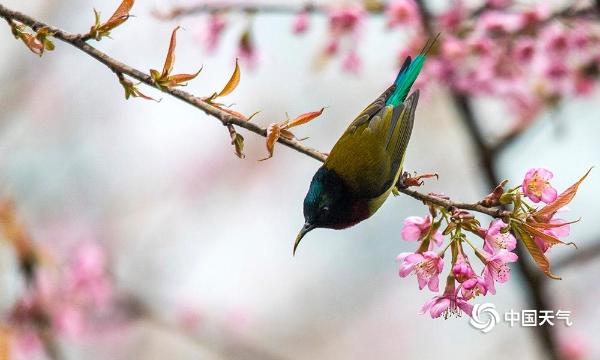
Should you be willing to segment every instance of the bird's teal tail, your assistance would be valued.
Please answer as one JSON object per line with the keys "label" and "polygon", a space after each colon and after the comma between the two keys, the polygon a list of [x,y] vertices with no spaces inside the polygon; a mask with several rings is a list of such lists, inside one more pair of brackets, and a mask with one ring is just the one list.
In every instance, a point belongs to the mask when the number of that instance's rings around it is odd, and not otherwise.
{"label": "bird's teal tail", "polygon": [[396,88],[386,102],[386,105],[390,105],[397,106],[404,102],[411,88],[422,68],[426,59],[427,54],[436,42],[440,34],[438,33],[434,38],[428,40],[417,57],[412,62],[410,56],[407,57],[397,76],[395,83]]}

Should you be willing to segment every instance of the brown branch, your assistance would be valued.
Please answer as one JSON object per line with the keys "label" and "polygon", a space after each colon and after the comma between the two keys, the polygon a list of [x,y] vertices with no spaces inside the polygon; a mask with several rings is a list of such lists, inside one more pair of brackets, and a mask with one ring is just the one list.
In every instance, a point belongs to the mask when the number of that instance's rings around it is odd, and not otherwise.
{"label": "brown branch", "polygon": [[[183,17],[207,13],[230,12],[252,13],[271,14],[295,14],[304,11],[311,14],[327,14],[331,7],[309,3],[305,5],[271,4],[257,4],[247,3],[227,4],[214,3],[210,4],[200,4],[188,6],[176,6],[165,12],[155,11],[152,13],[157,17],[164,20],[170,20]],[[380,4],[366,9],[369,13],[376,15],[384,14],[385,4],[381,3]]]}
{"label": "brown branch", "polygon": [[[159,89],[150,76],[111,57],[83,41],[80,35],[69,33],[39,21],[27,15],[8,9],[0,4],[0,16],[8,20],[17,20],[36,30],[42,27],[48,27],[54,33],[54,37],[81,50],[105,65],[119,76],[125,74],[144,83],[149,86]],[[225,126],[235,125],[264,137],[267,130],[242,118],[228,113],[210,104],[198,97],[184,91],[176,89],[161,89],[166,93],[183,101],[201,110],[207,114],[218,119]],[[432,195],[422,193],[406,188],[399,191],[418,200],[448,208],[458,208],[480,212],[498,218],[507,217],[507,212],[497,209],[484,207],[477,203],[473,204],[455,202]],[[282,137],[277,141],[297,151],[322,162],[326,160],[326,155],[314,149],[302,145],[295,141],[289,140]]]}

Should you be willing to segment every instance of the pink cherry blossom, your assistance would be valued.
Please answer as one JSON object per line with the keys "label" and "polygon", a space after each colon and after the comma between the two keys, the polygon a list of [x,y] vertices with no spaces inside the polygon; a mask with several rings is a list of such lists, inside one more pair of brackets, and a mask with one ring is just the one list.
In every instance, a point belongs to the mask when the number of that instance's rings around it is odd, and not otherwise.
{"label": "pink cherry blossom", "polygon": [[344,58],[342,61],[342,69],[347,72],[351,73],[356,74],[360,71],[362,65],[362,61],[356,52],[357,51],[351,50]]}
{"label": "pink cherry blossom", "polygon": [[486,231],[484,241],[484,249],[489,253],[494,253],[499,250],[504,249],[510,251],[514,250],[516,246],[516,238],[508,231],[503,233],[501,230],[505,229],[508,225],[498,218],[497,220],[492,221],[489,227]]}
{"label": "pink cherry blossom", "polygon": [[544,50],[548,53],[548,56],[552,58],[561,57],[565,56],[569,50],[570,46],[568,34],[562,25],[552,25],[552,26],[545,27],[540,36],[540,41],[543,45]]}
{"label": "pink cherry blossom", "polygon": [[299,12],[294,20],[292,28],[294,34],[301,34],[307,31],[309,24],[310,17],[309,13],[305,10],[304,10],[300,12]]}
{"label": "pink cherry blossom", "polygon": [[467,50],[464,43],[460,40],[455,37],[451,36],[446,36],[443,43],[441,45],[442,56],[446,58],[448,62],[449,61],[459,61],[463,59],[467,54]]}
{"label": "pink cherry blossom", "polygon": [[452,32],[458,28],[463,22],[466,19],[468,12],[462,0],[454,0],[449,8],[438,16],[438,22],[443,29],[449,32]]}
{"label": "pink cherry blossom", "polygon": [[404,221],[402,232],[402,238],[406,241],[422,241],[432,230],[431,237],[431,241],[429,246],[429,250],[433,249],[433,244],[441,246],[443,242],[443,237],[440,231],[431,229],[433,219],[431,215],[428,215],[424,218],[415,216],[407,217]]}
{"label": "pink cherry blossom", "polygon": [[526,174],[522,184],[522,191],[529,199],[535,203],[544,202],[548,204],[554,201],[557,197],[557,190],[551,186],[549,182],[553,177],[553,173],[547,169],[541,168],[531,168]]}
{"label": "pink cherry blossom", "polygon": [[527,64],[531,62],[534,57],[535,53],[535,44],[534,39],[521,37],[515,43],[513,51],[514,57],[517,62],[521,64]]}
{"label": "pink cherry blossom", "polygon": [[474,276],[462,283],[461,289],[461,293],[465,300],[469,300],[477,296],[481,295],[485,296],[487,293],[487,288],[486,284],[485,279],[479,276]]}
{"label": "pink cherry blossom", "polygon": [[477,24],[481,31],[482,31],[493,37],[498,36],[502,36],[514,32],[518,27],[518,15],[497,11],[489,11],[482,14],[478,20]]}
{"label": "pink cherry blossom", "polygon": [[496,294],[495,286],[495,282],[504,283],[508,281],[510,277],[510,269],[507,264],[508,263],[517,261],[518,257],[515,253],[502,249],[493,254],[485,252],[484,255],[486,259],[486,264],[483,273],[486,289],[492,294]]}
{"label": "pink cherry blossom", "polygon": [[339,46],[339,39],[335,38],[333,38],[326,44],[324,52],[326,56],[332,56],[334,55],[338,52]]}
{"label": "pink cherry blossom", "polygon": [[540,22],[546,19],[549,15],[550,11],[547,4],[532,4],[532,6],[525,9],[519,13],[519,28],[524,31],[526,31],[529,29],[534,30],[538,26]]}
{"label": "pink cherry blossom", "polygon": [[329,23],[330,31],[335,34],[350,33],[356,30],[361,22],[365,15],[364,9],[360,6],[349,6],[344,8],[331,10],[328,15],[329,17]]}
{"label": "pink cherry blossom", "polygon": [[385,15],[386,15],[388,28],[393,28],[400,24],[405,25],[412,25],[416,24],[420,21],[418,9],[414,1],[410,0],[395,0],[388,4]]}
{"label": "pink cherry blossom", "polygon": [[470,316],[472,315],[473,305],[469,304],[462,296],[458,296],[456,291],[446,291],[443,295],[434,297],[426,302],[421,309],[419,313],[421,314],[430,313],[431,318],[439,318],[443,313],[445,318],[455,314],[459,316],[463,312]]}
{"label": "pink cherry blossom", "polygon": [[422,289],[427,285],[431,291],[439,291],[439,275],[443,269],[444,263],[442,258],[435,252],[431,251],[428,251],[423,253],[402,253],[398,255],[397,260],[401,262],[399,273],[400,277],[405,277],[414,272],[416,274],[419,286],[419,289]]}
{"label": "pink cherry blossom", "polygon": [[461,252],[458,253],[456,262],[452,269],[452,272],[456,280],[461,283],[476,275],[473,270],[467,257]]}
{"label": "pink cherry blossom", "polygon": [[106,274],[106,263],[105,254],[98,244],[87,242],[77,246],[71,256],[71,260],[67,265],[66,272],[64,278],[64,287],[63,291],[67,292],[73,299],[81,302],[94,304],[96,306],[101,306],[106,305],[112,296],[112,288]]}

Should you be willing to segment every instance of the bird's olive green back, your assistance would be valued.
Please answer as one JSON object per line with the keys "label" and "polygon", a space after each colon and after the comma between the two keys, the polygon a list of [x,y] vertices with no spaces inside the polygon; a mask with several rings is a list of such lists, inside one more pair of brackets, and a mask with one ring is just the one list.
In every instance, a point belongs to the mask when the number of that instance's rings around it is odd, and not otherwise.
{"label": "bird's olive green back", "polygon": [[418,100],[418,90],[409,96],[404,103],[397,106],[390,105],[385,106],[386,99],[394,92],[394,86],[392,86],[358,115],[335,145],[325,163],[325,167],[335,171],[344,181],[349,188],[359,197],[367,199],[379,196],[390,190],[395,183],[401,170],[405,152],[412,130],[415,110]]}

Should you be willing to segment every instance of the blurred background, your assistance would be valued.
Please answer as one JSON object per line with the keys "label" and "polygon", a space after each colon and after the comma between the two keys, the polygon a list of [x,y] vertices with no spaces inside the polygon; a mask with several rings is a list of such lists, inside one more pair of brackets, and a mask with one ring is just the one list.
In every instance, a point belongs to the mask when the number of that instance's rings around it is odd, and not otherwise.
{"label": "blurred background", "polygon": [[[522,254],[536,278],[529,278],[513,265],[512,280],[498,288],[497,295],[476,299],[476,303],[493,302],[499,311],[532,309],[532,285],[543,296],[551,310],[571,310],[572,327],[558,323],[546,333],[534,327],[510,327],[504,322],[485,335],[469,326],[468,316],[434,319],[417,313],[432,293],[418,290],[415,279],[399,279],[395,255],[415,248],[401,238],[402,221],[410,215],[425,216],[428,208],[408,196],[390,198],[373,218],[345,231],[317,230],[307,235],[295,257],[291,255],[293,240],[303,222],[302,201],[318,162],[277,143],[273,159],[257,162],[266,155],[265,139],[243,130],[246,159],[235,157],[227,130],[217,120],[159,91],[140,85],[142,92],[163,101],[125,100],[122,88],[112,71],[75,48],[56,39],[56,49],[39,58],[12,37],[9,26],[2,22],[0,43],[0,191],[4,220],[13,229],[0,234],[0,269],[1,349],[10,359],[424,359],[445,356],[473,359],[546,358],[599,359],[600,345],[593,339],[600,330],[597,246],[600,181],[594,170],[569,207],[568,219],[580,219],[569,236],[580,248],[556,247],[548,255],[563,281],[548,281],[538,276],[528,255]],[[405,164],[406,171],[439,173],[439,180],[430,181],[420,190],[444,193],[459,201],[476,202],[492,189],[490,174],[518,186],[529,167],[544,167],[554,171],[553,185],[561,191],[598,163],[600,123],[597,108],[600,98],[595,79],[599,53],[596,4],[590,2],[426,1],[432,19],[418,15],[418,3],[395,1],[397,14],[375,2],[320,2],[303,14],[304,1],[250,1],[248,5],[274,5],[277,11],[242,12],[238,1],[226,12],[174,15],[168,10],[198,3],[137,0],[129,20],[93,46],[142,71],[162,68],[172,28],[179,26],[175,73],[205,70],[183,90],[206,97],[224,86],[239,56],[242,75],[240,86],[223,101],[245,114],[261,111],[252,121],[262,126],[326,106],[324,115],[294,132],[309,139],[303,143],[327,153],[351,120],[392,82],[404,55],[421,47],[428,35],[420,26],[424,18],[443,33],[440,48],[427,65],[418,86],[424,90]],[[106,20],[119,1],[3,0],[1,4],[73,33],[84,33],[92,24],[94,6]],[[36,275],[41,295],[28,294],[19,247],[8,239],[16,233],[36,246]],[[475,137],[459,100],[467,97],[483,145],[510,139],[491,157]],[[530,64],[509,50],[524,36],[538,56]],[[528,11],[538,15],[539,32],[527,33],[519,22]],[[556,30],[567,38],[568,55],[550,51]],[[485,61],[502,57],[504,69],[518,69],[509,76]],[[585,49],[575,40],[588,33]],[[489,50],[489,59],[474,52]],[[471,73],[486,68],[490,74]],[[223,31],[214,30],[223,21]]]}

